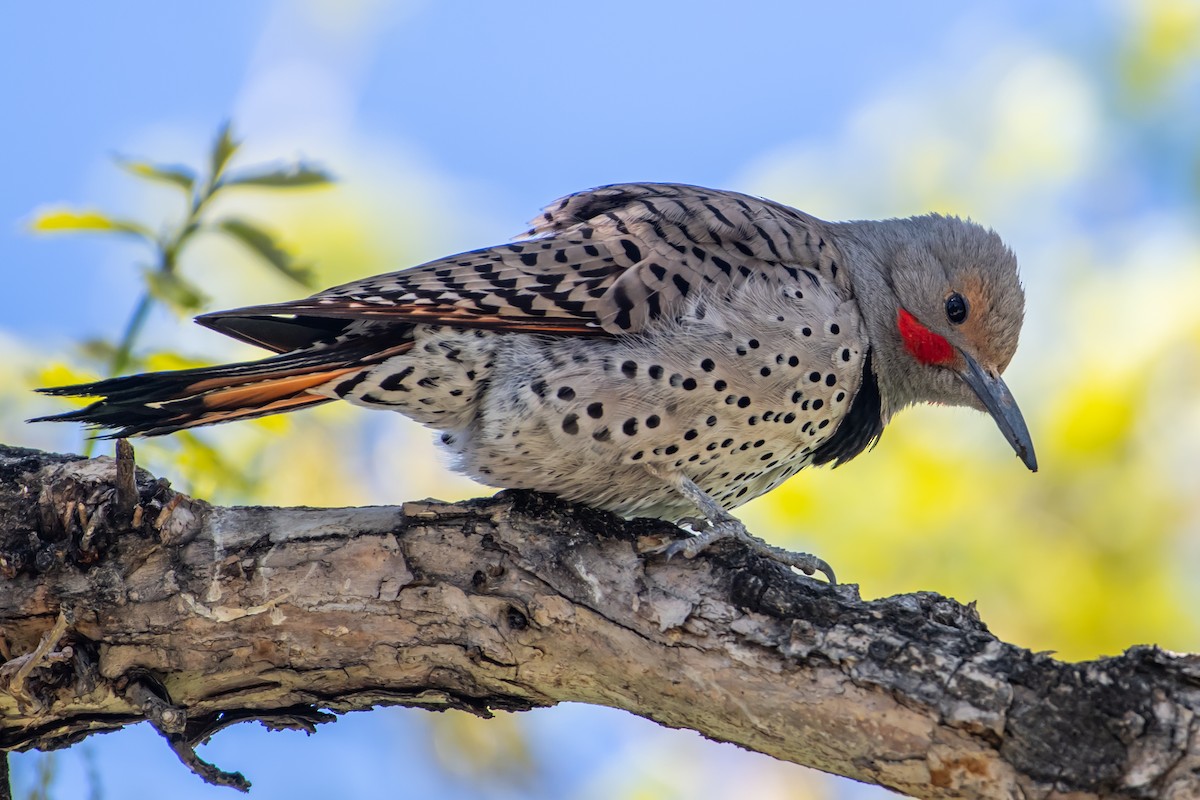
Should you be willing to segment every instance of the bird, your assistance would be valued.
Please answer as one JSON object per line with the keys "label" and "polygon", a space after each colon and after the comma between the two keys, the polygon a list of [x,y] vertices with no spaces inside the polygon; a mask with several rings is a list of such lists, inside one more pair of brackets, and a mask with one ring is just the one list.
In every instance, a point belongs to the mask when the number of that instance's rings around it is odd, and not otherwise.
{"label": "bird", "polygon": [[752,535],[730,510],[777,487],[805,467],[842,464],[873,447],[896,412],[920,402],[968,407],[987,412],[1027,468],[1038,470],[1032,440],[1017,403],[1001,376],[1016,351],[1026,303],[1015,256],[997,233],[972,221],[938,214],[830,223],[780,203],[736,192],[669,183],[628,183],[582,191],[556,200],[515,240],[330,288],[304,299],[202,314],[197,323],[274,354],[250,362],[117,377],[90,383],[39,389],[44,394],[100,398],[84,408],[32,420],[85,423],[112,438],[161,435],[195,427],[288,412],[339,400],[367,408],[397,411],[437,431],[460,471],[490,486],[542,491],[626,517],[651,517],[688,525],[694,534],[660,548],[667,556],[694,557],[719,539],[737,539],[762,556],[836,582],[832,567],[815,555],[786,551]]}

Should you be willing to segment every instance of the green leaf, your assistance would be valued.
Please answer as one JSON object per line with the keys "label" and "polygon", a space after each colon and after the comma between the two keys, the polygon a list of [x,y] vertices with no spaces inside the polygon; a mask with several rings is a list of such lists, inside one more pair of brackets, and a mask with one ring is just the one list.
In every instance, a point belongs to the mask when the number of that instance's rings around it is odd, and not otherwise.
{"label": "green leaf", "polygon": [[90,338],[83,341],[79,344],[79,351],[85,358],[102,363],[108,363],[112,361],[117,351],[116,345],[108,340],[97,338]]}
{"label": "green leaf", "polygon": [[330,185],[335,180],[331,174],[320,168],[302,163],[259,172],[243,173],[222,181],[224,185],[234,185],[276,188],[306,188]]}
{"label": "green leaf", "polygon": [[305,265],[297,263],[289,253],[278,245],[273,236],[255,225],[244,220],[233,218],[225,218],[217,223],[219,229],[229,234],[253,251],[281,272],[299,283],[307,286],[311,279],[310,269]]}
{"label": "green leaf", "polygon": [[233,138],[231,122],[226,122],[221,126],[211,154],[211,178],[214,186],[222,173],[229,160],[241,144]]}
{"label": "green leaf", "polygon": [[189,314],[203,307],[207,300],[206,296],[193,284],[183,278],[177,273],[146,269],[142,274],[151,295],[181,314]]}
{"label": "green leaf", "polygon": [[151,180],[169,183],[179,187],[189,194],[193,191],[196,181],[196,173],[186,166],[178,165],[163,165],[116,156],[114,159],[118,166],[134,175]]}
{"label": "green leaf", "polygon": [[37,211],[28,225],[31,231],[42,233],[79,232],[109,232],[134,234],[153,241],[153,235],[142,226],[130,221],[113,218],[99,211],[91,210],[78,210],[62,207]]}

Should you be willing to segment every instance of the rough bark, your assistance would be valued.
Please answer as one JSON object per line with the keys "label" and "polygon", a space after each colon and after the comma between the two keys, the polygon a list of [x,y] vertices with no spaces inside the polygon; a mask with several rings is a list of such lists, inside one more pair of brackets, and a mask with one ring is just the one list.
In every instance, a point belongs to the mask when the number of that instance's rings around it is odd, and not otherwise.
{"label": "rough bark", "polygon": [[972,608],[928,592],[863,602],[852,585],[829,586],[750,556],[736,546],[720,547],[690,562],[642,554],[678,532],[660,522],[631,522],[527,492],[456,504],[428,501],[372,508],[220,508],[174,493],[165,482],[131,470],[131,450],[119,462],[0,448],[0,750],[56,749],[95,733],[149,718],[184,762],[208,780],[245,788],[245,780],[200,761],[191,748],[229,724],[249,720],[310,730],[333,713],[384,705],[463,709],[484,714],[576,701],[623,708],[657,722],[923,798],[1200,798],[1200,659],[1140,646],[1114,658],[1072,665],[1001,642],[989,633]]}

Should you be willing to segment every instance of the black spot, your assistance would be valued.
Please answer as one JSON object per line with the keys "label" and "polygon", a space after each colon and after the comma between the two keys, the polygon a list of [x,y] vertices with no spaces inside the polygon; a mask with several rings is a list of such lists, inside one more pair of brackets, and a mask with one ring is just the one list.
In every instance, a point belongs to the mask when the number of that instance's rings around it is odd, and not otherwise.
{"label": "black spot", "polygon": [[832,387],[837,383],[836,374],[831,373],[826,376],[825,380],[825,384],[830,387]]}
{"label": "black spot", "polygon": [[761,461],[766,461],[774,457],[774,453],[769,452],[759,457]]}
{"label": "black spot", "polygon": [[793,393],[791,400],[792,403],[798,403],[802,398],[802,393],[798,391]]}
{"label": "black spot", "polygon": [[803,336],[808,337],[812,335],[812,331],[811,328],[806,326],[802,328],[801,332]]}
{"label": "black spot", "polygon": [[844,362],[849,362],[851,357],[851,353],[848,348],[844,348],[841,353],[841,357]]}
{"label": "black spot", "polygon": [[679,449],[677,445],[668,445],[664,450],[664,454],[669,455],[673,455],[678,452]]}
{"label": "black spot", "polygon": [[626,257],[631,261],[635,263],[641,261],[641,251],[634,242],[625,239],[621,239],[620,242],[625,252]]}
{"label": "black spot", "polygon": [[568,434],[573,435],[577,434],[579,430],[578,421],[578,416],[572,413],[565,416],[562,422],[562,430]]}
{"label": "black spot", "polygon": [[[403,381],[409,377],[414,371],[414,367],[410,366],[395,373],[389,375],[380,382],[380,389],[387,391],[400,391],[407,390],[402,385]],[[350,381],[344,382],[338,386],[339,392],[347,384],[351,384],[350,389],[365,378],[367,373],[365,371]]]}
{"label": "black spot", "polygon": [[[599,251],[597,247],[593,245],[585,245],[584,250],[586,254],[592,257],[596,257],[599,255]],[[589,238],[586,235],[585,238]]]}
{"label": "black spot", "polygon": [[637,373],[637,363],[631,360],[625,360],[621,366],[621,370],[624,375],[629,378],[635,377]]}
{"label": "black spot", "polygon": [[818,371],[813,371],[808,376],[810,381],[815,383],[821,381],[821,375]]}
{"label": "black spot", "polygon": [[697,383],[695,379],[689,377],[682,382],[682,388],[688,391],[691,391],[697,388]]}
{"label": "black spot", "polygon": [[644,451],[639,450],[631,456],[631,460],[635,460],[634,461],[642,459],[644,455]]}
{"label": "black spot", "polygon": [[538,398],[544,398],[548,388],[547,383],[543,380],[538,380],[530,383],[530,388]]}
{"label": "black spot", "polygon": [[661,314],[661,307],[658,293],[656,292],[648,295],[647,299],[648,311],[650,318],[657,319]]}
{"label": "black spot", "polygon": [[820,410],[824,404],[822,399],[818,398],[813,400],[811,406],[812,410]]}
{"label": "black spot", "polygon": [[711,451],[716,450],[718,446],[716,442],[711,442],[705,447],[706,451]]}
{"label": "black spot", "polygon": [[682,384],[683,378],[681,374],[677,373],[673,373],[668,380],[669,384],[673,387],[678,387]]}
{"label": "black spot", "polygon": [[521,254],[520,259],[525,266],[536,266],[538,259],[538,254],[535,252]]}
{"label": "black spot", "polygon": [[646,427],[652,429],[658,427],[661,421],[659,415],[651,415],[646,418]]}
{"label": "black spot", "polygon": [[556,251],[555,256],[555,261],[559,263],[567,263],[568,257],[565,251],[561,249]]}
{"label": "black spot", "polygon": [[661,379],[664,373],[663,367],[660,365],[653,365],[649,367],[648,373],[652,379]]}
{"label": "black spot", "polygon": [[763,377],[768,377],[773,373],[769,367],[762,367],[760,370],[760,375]]}
{"label": "black spot", "polygon": [[610,440],[610,432],[607,427],[603,427],[593,433],[593,439],[597,441],[602,442]]}
{"label": "black spot", "polygon": [[818,426],[818,429],[823,429],[829,425],[830,419],[822,419]]}
{"label": "black spot", "polygon": [[793,355],[788,358],[788,365],[794,368],[799,365],[799,357]]}
{"label": "black spot", "polygon": [[655,277],[660,282],[665,279],[667,272],[664,267],[657,263],[649,263],[648,268]]}
{"label": "black spot", "polygon": [[741,396],[737,402],[738,408],[746,408],[750,405],[751,401],[748,396]]}
{"label": "black spot", "polygon": [[731,266],[728,262],[717,256],[713,255],[712,260],[713,264],[727,276],[731,276]]}
{"label": "black spot", "polygon": [[730,447],[733,443],[733,438],[727,438],[722,441],[720,447],[725,448]]}
{"label": "black spot", "polygon": [[713,387],[718,392],[726,390],[727,385],[726,381],[719,379],[714,382]]}
{"label": "black spot", "polygon": [[789,411],[783,418],[783,422],[786,424],[790,424],[794,422],[796,418],[795,414]]}
{"label": "black spot", "polygon": [[707,426],[712,427],[716,425],[719,419],[714,415],[710,415],[705,422]]}
{"label": "black spot", "polygon": [[758,424],[759,420],[758,416],[753,415],[748,418],[747,422],[750,426],[754,426]]}
{"label": "black spot", "polygon": [[715,362],[710,358],[705,358],[700,364],[701,368],[706,372],[712,372],[715,368]]}
{"label": "black spot", "polygon": [[696,439],[698,436],[698,432],[693,429],[689,429],[684,435],[684,439],[690,441]]}
{"label": "black spot", "polygon": [[845,392],[839,391],[834,398],[835,402],[842,402],[845,398]]}
{"label": "black spot", "polygon": [[831,323],[829,329],[830,333],[833,335],[840,335],[840,329],[839,325],[835,323]]}
{"label": "black spot", "polygon": [[753,445],[754,448],[758,448],[764,445],[765,443],[765,439],[759,439],[754,442]]}
{"label": "black spot", "polygon": [[576,394],[572,387],[564,386],[557,391],[557,398],[567,401],[573,400],[576,396]]}
{"label": "black spot", "polygon": [[624,329],[628,329],[632,324],[629,312],[634,308],[634,303],[623,286],[618,284],[613,286],[610,292],[614,302],[619,310],[613,319],[613,323],[618,327]]}
{"label": "black spot", "polygon": [[748,346],[752,349],[756,349],[760,347],[760,344],[758,340],[752,338],[747,342]]}
{"label": "black spot", "polygon": [[595,402],[587,405],[587,413],[592,418],[597,419],[603,416],[603,405],[599,402]]}
{"label": "black spot", "polygon": [[677,289],[682,297],[686,297],[690,290],[690,283],[679,274],[672,275],[672,280]]}
{"label": "black spot", "polygon": [[638,429],[638,422],[636,418],[629,418],[622,424],[622,430],[626,435],[631,436],[635,435]]}

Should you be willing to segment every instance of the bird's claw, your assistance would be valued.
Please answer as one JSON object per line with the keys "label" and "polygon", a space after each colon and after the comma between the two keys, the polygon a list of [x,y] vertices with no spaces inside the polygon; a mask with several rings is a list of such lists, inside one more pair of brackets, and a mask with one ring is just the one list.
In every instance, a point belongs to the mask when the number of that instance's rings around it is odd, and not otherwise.
{"label": "bird's claw", "polygon": [[668,561],[678,556],[688,559],[694,558],[715,542],[722,539],[733,539],[739,541],[757,555],[788,567],[793,567],[810,576],[817,572],[822,573],[831,585],[837,585],[836,576],[831,566],[824,560],[811,554],[795,552],[771,545],[749,533],[740,523],[729,524],[718,523],[695,535],[675,540],[652,551],[660,554]]}

